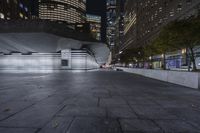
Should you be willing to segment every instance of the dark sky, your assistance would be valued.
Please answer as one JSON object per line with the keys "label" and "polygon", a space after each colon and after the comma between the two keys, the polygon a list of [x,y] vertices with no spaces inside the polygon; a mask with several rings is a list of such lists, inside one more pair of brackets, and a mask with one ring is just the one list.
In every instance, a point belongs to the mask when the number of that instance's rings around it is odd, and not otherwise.
{"label": "dark sky", "polygon": [[102,18],[102,41],[105,41],[106,39],[106,0],[87,0],[87,13],[101,16]]}

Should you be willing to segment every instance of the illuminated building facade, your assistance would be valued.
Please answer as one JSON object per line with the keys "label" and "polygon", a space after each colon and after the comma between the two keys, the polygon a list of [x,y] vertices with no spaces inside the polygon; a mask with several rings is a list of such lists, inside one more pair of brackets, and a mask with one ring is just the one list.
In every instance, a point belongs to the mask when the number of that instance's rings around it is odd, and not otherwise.
{"label": "illuminated building facade", "polygon": [[125,4],[124,22],[124,32],[123,43],[120,47],[121,50],[119,51],[122,51],[122,49],[130,45],[131,44],[135,43],[137,40],[137,24],[136,26],[137,22],[137,1],[129,0],[127,0]]}
{"label": "illuminated building facade", "polygon": [[41,19],[55,21],[65,22],[70,24],[81,23],[85,23],[86,18],[85,13],[86,15],[86,0],[47,0],[39,0],[39,18]]}
{"label": "illuminated building facade", "polygon": [[0,19],[6,20],[15,19],[29,19],[31,15],[31,11],[30,2],[29,0],[1,0],[0,3]]}
{"label": "illuminated building facade", "polygon": [[93,37],[98,40],[100,41],[101,39],[101,16],[94,15],[88,14],[86,15],[87,23],[89,23],[90,27],[90,32],[91,32]]}
{"label": "illuminated building facade", "polygon": [[120,48],[121,51],[129,48],[134,47],[142,46],[150,44],[152,40],[156,37],[163,26],[174,20],[179,19],[187,18],[194,15],[198,13],[200,2],[199,0],[147,0],[126,0],[125,9],[125,26],[123,43]]}
{"label": "illuminated building facade", "polygon": [[116,13],[116,7],[117,1],[115,0],[107,0],[107,6],[106,4],[107,8],[107,32],[106,30],[107,36],[107,42],[108,44],[111,48],[115,46],[115,39],[114,39],[116,34],[115,33],[115,29]]}
{"label": "illuminated building facade", "polygon": [[146,45],[150,43],[152,39],[153,39],[163,26],[167,24],[171,21],[178,19],[187,18],[195,14],[200,3],[200,1],[198,0],[169,0],[167,1],[151,0],[146,1],[144,0],[139,2],[138,3],[138,22],[142,22],[143,23],[138,23],[138,30],[137,28],[138,35],[137,37],[138,41],[138,45]]}
{"label": "illuminated building facade", "polygon": [[124,8],[125,0],[117,0],[116,3],[116,12],[115,27],[115,34],[114,38],[115,42],[114,42],[115,44],[112,49],[112,51],[113,59],[117,57],[114,56],[117,54],[119,54],[119,48],[122,44],[122,40],[124,36]]}

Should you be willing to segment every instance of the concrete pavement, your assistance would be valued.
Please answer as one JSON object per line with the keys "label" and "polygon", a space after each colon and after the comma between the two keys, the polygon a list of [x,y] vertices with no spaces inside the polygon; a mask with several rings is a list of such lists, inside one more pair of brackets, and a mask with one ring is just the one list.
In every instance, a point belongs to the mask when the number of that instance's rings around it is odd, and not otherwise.
{"label": "concrete pavement", "polygon": [[151,79],[128,73],[111,71],[93,71],[89,72],[74,72],[33,74],[29,73],[25,74],[21,73],[0,73],[0,133],[200,133],[200,91],[192,89]]}

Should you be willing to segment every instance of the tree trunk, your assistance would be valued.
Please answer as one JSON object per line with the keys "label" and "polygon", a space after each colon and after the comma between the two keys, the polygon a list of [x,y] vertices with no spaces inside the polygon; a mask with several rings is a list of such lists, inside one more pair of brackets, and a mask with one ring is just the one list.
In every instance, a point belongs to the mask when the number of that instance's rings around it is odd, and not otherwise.
{"label": "tree trunk", "polygon": [[163,59],[163,70],[166,70],[166,54],[164,52]]}
{"label": "tree trunk", "polygon": [[186,64],[188,67],[188,71],[190,71],[191,63],[190,62],[190,58],[188,57],[190,57],[189,53],[189,49],[187,47],[186,50]]}
{"label": "tree trunk", "polygon": [[191,60],[189,58],[188,63],[188,70],[190,73],[191,69]]}
{"label": "tree trunk", "polygon": [[191,54],[190,58],[191,56],[191,60],[193,64],[193,71],[197,71],[196,65],[195,56],[193,49],[194,48],[190,48]]}
{"label": "tree trunk", "polygon": [[137,68],[139,68],[139,62],[137,60]]}

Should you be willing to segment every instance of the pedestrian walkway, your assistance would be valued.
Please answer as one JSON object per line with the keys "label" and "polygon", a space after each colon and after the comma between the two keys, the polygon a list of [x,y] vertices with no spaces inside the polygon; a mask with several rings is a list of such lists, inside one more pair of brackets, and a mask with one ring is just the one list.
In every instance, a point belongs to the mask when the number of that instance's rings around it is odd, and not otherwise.
{"label": "pedestrian walkway", "polygon": [[30,73],[26,74],[20,73],[0,73],[0,133],[200,133],[200,92],[197,90],[163,82],[128,73],[112,71],[92,71],[90,72],[85,72],[43,73],[39,74],[35,73]]}

